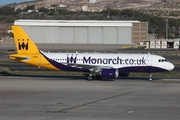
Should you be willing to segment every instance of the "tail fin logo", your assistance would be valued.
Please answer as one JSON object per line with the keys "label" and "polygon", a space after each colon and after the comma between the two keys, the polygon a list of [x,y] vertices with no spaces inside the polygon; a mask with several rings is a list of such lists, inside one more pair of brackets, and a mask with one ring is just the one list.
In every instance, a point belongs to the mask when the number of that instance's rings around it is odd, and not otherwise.
{"label": "tail fin logo", "polygon": [[28,41],[27,43],[23,42],[22,43],[18,42],[18,49],[21,50],[28,50]]}

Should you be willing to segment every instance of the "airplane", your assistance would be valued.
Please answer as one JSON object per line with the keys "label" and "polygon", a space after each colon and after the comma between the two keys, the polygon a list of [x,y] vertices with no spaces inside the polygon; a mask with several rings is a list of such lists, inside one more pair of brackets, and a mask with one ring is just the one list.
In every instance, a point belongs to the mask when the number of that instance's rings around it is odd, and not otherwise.
{"label": "airplane", "polygon": [[99,79],[103,78],[110,79],[118,78],[120,76],[129,76],[129,73],[134,72],[142,72],[149,73],[149,81],[153,81],[152,74],[158,72],[170,71],[174,69],[174,65],[163,57],[158,55],[148,54],[133,54],[111,53],[77,53],[79,52],[73,53],[56,53],[44,52],[40,50],[22,28],[21,26],[12,26],[13,33],[14,35],[14,39],[17,51],[17,54],[12,54],[8,56],[12,60],[16,60],[16,61],[28,64],[39,67],[40,68],[45,68],[53,70],[66,71],[78,71],[86,73],[85,75],[89,81],[93,80],[94,78]]}

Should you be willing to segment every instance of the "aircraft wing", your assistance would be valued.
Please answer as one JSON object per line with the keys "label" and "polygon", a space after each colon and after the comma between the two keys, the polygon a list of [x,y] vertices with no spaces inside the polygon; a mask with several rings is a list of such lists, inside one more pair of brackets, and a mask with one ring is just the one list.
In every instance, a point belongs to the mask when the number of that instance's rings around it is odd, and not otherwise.
{"label": "aircraft wing", "polygon": [[113,68],[110,66],[105,66],[91,65],[78,64],[66,63],[61,63],[67,66],[78,68],[85,68],[90,70],[91,71],[98,70],[99,68],[99,70],[104,68],[105,70],[105,68],[108,69]]}

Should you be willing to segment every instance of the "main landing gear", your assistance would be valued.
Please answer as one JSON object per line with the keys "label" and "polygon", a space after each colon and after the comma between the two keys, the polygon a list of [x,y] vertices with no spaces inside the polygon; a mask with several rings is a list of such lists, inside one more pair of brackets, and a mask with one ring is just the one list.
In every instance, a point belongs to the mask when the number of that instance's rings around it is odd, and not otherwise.
{"label": "main landing gear", "polygon": [[90,73],[92,74],[87,74],[85,75],[87,80],[90,81],[91,81],[95,78],[97,80],[101,80],[102,76],[94,74]]}
{"label": "main landing gear", "polygon": [[149,81],[153,81],[152,74],[153,73],[149,73]]}
{"label": "main landing gear", "polygon": [[93,74],[92,76],[92,74],[88,74],[90,75],[87,75],[87,79],[88,81],[92,81]]}

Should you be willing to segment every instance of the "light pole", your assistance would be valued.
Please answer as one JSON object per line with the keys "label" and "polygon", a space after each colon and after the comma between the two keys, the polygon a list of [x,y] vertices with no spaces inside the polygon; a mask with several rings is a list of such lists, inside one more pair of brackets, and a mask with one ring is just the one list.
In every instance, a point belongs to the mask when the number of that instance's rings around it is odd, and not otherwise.
{"label": "light pole", "polygon": [[172,27],[174,36],[174,40],[175,38],[175,27]]}
{"label": "light pole", "polygon": [[166,23],[166,39],[168,39],[168,19],[165,19]]}

